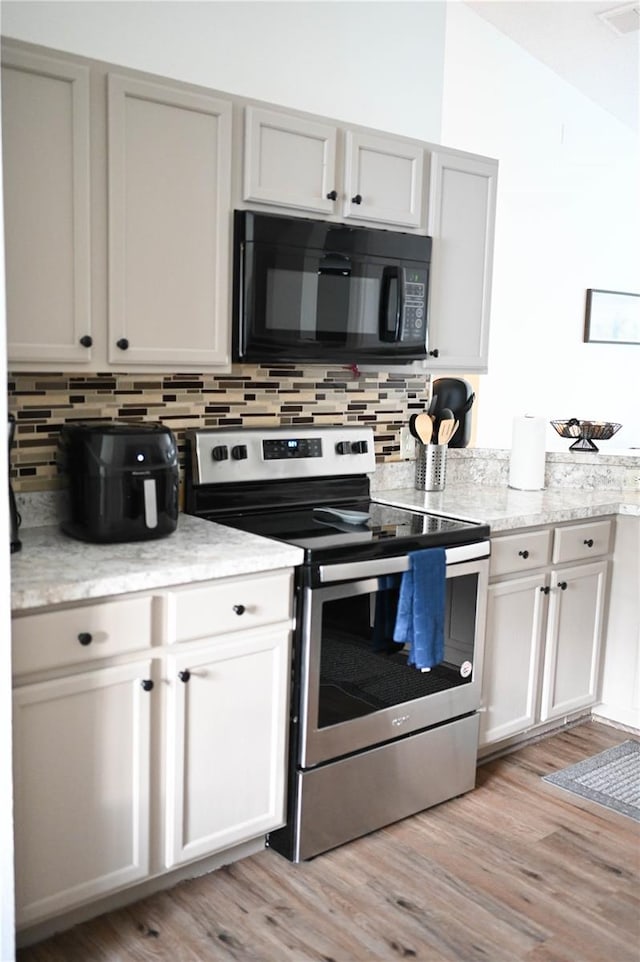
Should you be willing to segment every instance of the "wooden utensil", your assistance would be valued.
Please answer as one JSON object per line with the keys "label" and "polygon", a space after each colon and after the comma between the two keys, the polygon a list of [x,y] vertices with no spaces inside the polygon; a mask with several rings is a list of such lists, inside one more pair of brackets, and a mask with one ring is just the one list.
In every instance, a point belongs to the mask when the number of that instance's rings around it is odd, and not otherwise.
{"label": "wooden utensil", "polygon": [[421,441],[421,438],[417,431],[415,424],[418,415],[419,414],[415,413],[410,416],[408,423],[409,431],[412,436],[415,440]]}
{"label": "wooden utensil", "polygon": [[433,431],[433,419],[425,412],[424,412],[417,415],[414,424],[419,440],[426,445],[431,442]]}
{"label": "wooden utensil", "polygon": [[448,444],[455,433],[459,425],[458,420],[445,419],[441,422],[438,433],[438,444]]}

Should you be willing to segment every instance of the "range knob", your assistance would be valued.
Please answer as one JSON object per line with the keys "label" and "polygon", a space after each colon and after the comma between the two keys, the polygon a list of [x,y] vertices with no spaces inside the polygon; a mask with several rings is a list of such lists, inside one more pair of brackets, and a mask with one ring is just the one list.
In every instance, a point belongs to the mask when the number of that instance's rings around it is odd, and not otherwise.
{"label": "range knob", "polygon": [[231,455],[232,459],[237,460],[242,460],[247,459],[247,447],[243,443],[238,445],[234,445],[231,449]]}
{"label": "range knob", "polygon": [[351,443],[351,451],[356,454],[362,454],[367,453],[368,449],[368,442],[365,440],[359,440]]}
{"label": "range knob", "polygon": [[351,453],[351,446],[350,442],[346,441],[341,441],[336,444],[336,451],[338,455],[345,455]]}
{"label": "range knob", "polygon": [[228,449],[226,445],[218,445],[213,448],[211,454],[213,460],[218,461],[228,460],[229,454]]}

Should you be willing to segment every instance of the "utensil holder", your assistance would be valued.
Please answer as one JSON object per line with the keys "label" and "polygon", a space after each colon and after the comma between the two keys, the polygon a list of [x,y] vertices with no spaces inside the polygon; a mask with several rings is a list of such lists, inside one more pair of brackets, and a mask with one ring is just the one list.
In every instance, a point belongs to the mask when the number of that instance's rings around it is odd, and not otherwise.
{"label": "utensil holder", "polygon": [[439,491],[444,489],[446,477],[446,456],[448,444],[426,444],[416,443],[416,467],[415,486],[416,490]]}

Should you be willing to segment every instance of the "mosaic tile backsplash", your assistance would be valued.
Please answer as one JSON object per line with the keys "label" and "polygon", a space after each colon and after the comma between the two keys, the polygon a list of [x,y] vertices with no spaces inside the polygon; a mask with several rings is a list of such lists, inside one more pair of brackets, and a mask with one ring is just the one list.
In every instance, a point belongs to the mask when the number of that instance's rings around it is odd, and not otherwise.
{"label": "mosaic tile backsplash", "polygon": [[360,372],[341,367],[255,366],[234,366],[230,374],[217,375],[99,374],[50,374],[24,373],[8,375],[8,410],[17,417],[16,444],[11,453],[11,474],[15,492],[54,491],[60,484],[56,464],[56,447],[60,426],[67,421],[113,419],[160,421],[170,427],[177,439],[182,467],[184,455],[184,430],[191,428],[325,424],[367,424],[374,429],[376,462],[400,461],[400,430],[414,411],[423,410],[430,394],[430,376]]}

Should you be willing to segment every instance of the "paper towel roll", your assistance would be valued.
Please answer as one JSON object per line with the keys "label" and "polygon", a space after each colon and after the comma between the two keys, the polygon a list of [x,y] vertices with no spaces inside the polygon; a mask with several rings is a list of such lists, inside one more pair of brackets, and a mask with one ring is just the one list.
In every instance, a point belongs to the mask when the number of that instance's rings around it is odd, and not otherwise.
{"label": "paper towel roll", "polygon": [[523,416],[513,418],[512,441],[509,470],[509,487],[521,490],[539,490],[544,489],[546,420],[541,417]]}

